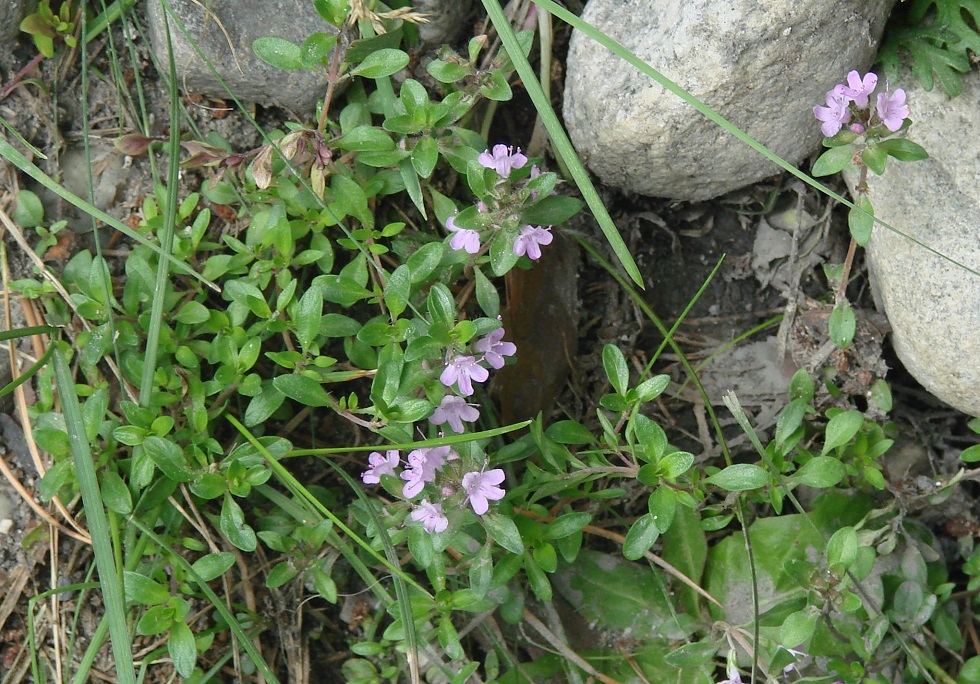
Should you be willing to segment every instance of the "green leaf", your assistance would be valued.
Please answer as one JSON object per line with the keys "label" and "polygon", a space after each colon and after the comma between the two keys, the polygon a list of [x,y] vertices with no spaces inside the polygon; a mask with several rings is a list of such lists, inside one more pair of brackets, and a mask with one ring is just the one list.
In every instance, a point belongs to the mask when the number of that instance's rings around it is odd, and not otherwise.
{"label": "green leaf", "polygon": [[282,586],[297,576],[298,572],[288,561],[282,561],[274,566],[269,572],[266,579],[266,587],[270,589],[274,589]]}
{"label": "green leaf", "polygon": [[153,635],[162,633],[168,630],[175,620],[174,609],[169,605],[158,605],[150,608],[141,616],[137,623],[137,633],[143,635]]}
{"label": "green leaf", "polygon": [[829,337],[839,349],[843,349],[850,345],[853,340],[856,330],[856,318],[853,310],[846,301],[841,301],[833,310],[828,320]]}
{"label": "green leaf", "polygon": [[167,602],[170,598],[170,592],[161,584],[141,574],[130,571],[124,571],[123,576],[124,590],[128,604],[157,605]]}
{"label": "green leaf", "polygon": [[442,326],[448,329],[452,327],[455,317],[455,302],[451,293],[447,287],[441,283],[436,283],[430,289],[426,304],[434,325]]}
{"label": "green leaf", "polygon": [[503,276],[514,267],[520,258],[514,252],[514,244],[516,237],[516,232],[509,230],[501,230],[492,238],[490,253],[490,264],[492,272],[499,277]]}
{"label": "green leaf", "polygon": [[845,570],[849,568],[857,558],[858,546],[857,533],[853,527],[847,526],[837,530],[827,542],[826,555],[828,565],[831,569],[839,565]]}
{"label": "green leaf", "polygon": [[648,506],[649,514],[652,516],[659,531],[662,534],[669,530],[673,522],[675,515],[678,501],[677,496],[674,490],[665,486],[661,486],[651,493],[648,499]]}
{"label": "green leaf", "polygon": [[810,406],[806,399],[798,398],[793,400],[783,408],[777,419],[775,435],[776,444],[781,447],[791,435],[793,435],[802,424],[803,419]]}
{"label": "green leaf", "polygon": [[285,395],[271,383],[264,386],[259,394],[252,397],[243,417],[244,424],[250,428],[266,421],[278,410],[285,400]]}
{"label": "green leaf", "polygon": [[16,206],[12,214],[14,221],[24,228],[33,228],[43,224],[44,216],[44,212],[43,207],[39,198],[35,193],[28,190],[19,190],[16,196]]}
{"label": "green leaf", "polygon": [[496,287],[483,273],[482,269],[475,266],[473,270],[476,288],[475,287],[477,301],[486,316],[492,318],[496,318],[500,312],[500,303],[499,294]]}
{"label": "green leaf", "polygon": [[873,173],[880,175],[884,173],[888,155],[876,143],[871,143],[861,153],[861,160]]}
{"label": "green leaf", "polygon": [[653,545],[658,539],[660,532],[657,522],[653,515],[647,514],[637,519],[628,532],[623,543],[623,556],[630,560],[636,560],[642,557]]}
{"label": "green leaf", "polygon": [[411,273],[409,268],[405,263],[395,269],[388,278],[384,292],[385,303],[392,318],[398,318],[407,308],[411,295]]}
{"label": "green leaf", "polygon": [[368,55],[358,66],[351,70],[351,74],[373,79],[383,78],[393,75],[408,65],[410,61],[409,55],[401,50],[390,48],[384,48],[375,51]]}
{"label": "green leaf", "polygon": [[527,209],[522,215],[522,222],[537,225],[548,226],[562,224],[577,214],[582,209],[583,203],[578,199],[563,195],[548,195]]}
{"label": "green leaf", "polygon": [[337,35],[320,32],[309,35],[300,48],[300,60],[303,67],[311,69],[323,65],[327,64],[329,54],[336,44],[337,40]]}
{"label": "green leaf", "polygon": [[296,401],[305,406],[314,407],[321,407],[330,406],[332,402],[328,394],[317,381],[303,375],[295,374],[281,375],[273,379],[273,386],[284,395]]}
{"label": "green leaf", "polygon": [[431,61],[426,67],[426,71],[435,79],[440,82],[446,84],[451,84],[464,78],[472,72],[471,68],[467,65],[435,59]]}
{"label": "green leaf", "polygon": [[489,511],[480,518],[489,535],[498,545],[514,554],[523,554],[525,548],[518,529],[511,519],[499,513]]}
{"label": "green leaf", "polygon": [[553,597],[553,592],[551,584],[546,575],[533,556],[529,554],[524,554],[524,561],[525,575],[533,592],[538,599],[545,602],[550,602]]}
{"label": "green leaf", "polygon": [[980,443],[969,447],[962,452],[960,457],[963,462],[970,463],[980,461]]}
{"label": "green leaf", "polygon": [[227,552],[211,553],[204,556],[195,561],[192,566],[193,570],[205,581],[210,581],[220,576],[229,570],[235,564],[235,557],[233,553]]}
{"label": "green leaf", "polygon": [[365,152],[387,152],[395,149],[396,145],[388,133],[381,128],[368,126],[358,126],[336,141],[335,145],[344,151]]}
{"label": "green leaf", "polygon": [[311,572],[314,586],[317,592],[326,600],[330,603],[336,603],[338,595],[337,588],[335,583],[331,576],[320,567],[314,567]]}
{"label": "green leaf", "polygon": [[676,451],[663,457],[660,461],[659,465],[663,473],[663,477],[668,480],[672,481],[684,474],[690,469],[694,462],[694,456],[688,452]]}
{"label": "green leaf", "polygon": [[[677,502],[673,523],[662,538],[662,558],[694,582],[700,586],[707,554],[707,540],[698,515],[694,510]],[[691,615],[699,614],[700,597],[691,587],[677,585],[681,601]]]}
{"label": "green leaf", "polygon": [[846,467],[836,458],[829,456],[817,456],[806,463],[793,475],[793,479],[804,485],[817,488],[827,488],[838,484],[846,475]]}
{"label": "green leaf", "polygon": [[323,313],[323,295],[319,287],[311,287],[303,295],[297,305],[294,322],[297,339],[304,350],[309,350],[320,331],[321,318]]}
{"label": "green leaf", "polygon": [[785,648],[797,648],[801,645],[807,643],[814,632],[819,615],[819,611],[810,606],[804,609],[791,614],[784,620],[779,633],[780,644]]}
{"label": "green leaf", "polygon": [[608,344],[603,347],[602,356],[603,364],[607,377],[617,394],[625,395],[627,391],[629,379],[629,370],[624,356],[621,350],[613,344]]}
{"label": "green leaf", "polygon": [[848,223],[851,236],[854,238],[858,245],[865,246],[870,238],[874,223],[874,209],[867,195],[862,194],[855,203],[855,207],[850,209],[848,215]]}
{"label": "green leaf", "polygon": [[303,65],[300,46],[281,38],[269,36],[254,40],[252,46],[253,51],[259,59],[277,68],[288,70],[302,69]]}
{"label": "green leaf", "polygon": [[555,540],[567,537],[579,531],[591,522],[593,514],[584,512],[574,512],[565,514],[559,517],[547,526],[541,535],[541,540]]}
{"label": "green leaf", "polygon": [[752,464],[734,464],[707,478],[706,481],[727,491],[746,491],[766,486],[769,482],[769,475],[762,467]]}
{"label": "green leaf", "polygon": [[879,148],[883,150],[889,155],[900,161],[916,161],[925,159],[929,157],[927,151],[919,145],[905,138],[892,138],[878,143]]}
{"label": "green leaf", "polygon": [[835,415],[829,420],[826,430],[826,440],[821,454],[825,455],[834,449],[850,442],[864,425],[864,417],[859,411],[849,410]]}
{"label": "green leaf", "polygon": [[668,375],[657,375],[640,383],[634,390],[638,401],[643,402],[651,401],[662,394],[669,385],[670,379]]}
{"label": "green leaf", "polygon": [[108,509],[123,516],[127,516],[131,514],[133,510],[132,499],[131,493],[119,474],[113,471],[108,471],[101,477],[101,493],[104,501]]}
{"label": "green leaf", "polygon": [[855,144],[849,144],[832,148],[823,153],[814,164],[811,171],[813,176],[818,177],[829,175],[840,172],[849,164],[857,151]]}
{"label": "green leaf", "polygon": [[482,598],[489,589],[493,571],[493,567],[491,551],[491,545],[485,543],[473,558],[469,571],[470,588],[476,596]]}
{"label": "green leaf", "polygon": [[426,179],[430,177],[438,161],[438,144],[436,140],[429,136],[422,136],[418,141],[412,150],[411,157],[412,164],[419,177]]}
{"label": "green leaf", "polygon": [[169,440],[155,435],[151,435],[145,438],[142,444],[146,454],[166,477],[176,482],[188,482],[196,477],[196,472],[189,467],[183,453],[179,447]]}
{"label": "green leaf", "polygon": [[197,654],[195,638],[190,628],[186,623],[176,621],[170,626],[168,642],[168,651],[178,674],[185,678],[189,678],[194,672]]}
{"label": "green leaf", "polygon": [[228,540],[236,547],[247,552],[255,551],[257,544],[257,540],[254,530],[245,523],[244,514],[241,508],[229,493],[225,493],[221,513],[219,519],[219,528]]}

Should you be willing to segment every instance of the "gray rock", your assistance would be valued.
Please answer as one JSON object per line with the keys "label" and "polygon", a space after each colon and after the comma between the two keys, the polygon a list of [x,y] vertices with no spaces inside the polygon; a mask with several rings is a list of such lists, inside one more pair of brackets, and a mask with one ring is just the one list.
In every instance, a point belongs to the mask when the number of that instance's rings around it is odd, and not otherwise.
{"label": "gray rock", "polygon": [[427,15],[429,22],[418,26],[420,40],[427,45],[437,46],[446,43],[452,43],[466,26],[464,21],[473,4],[472,0],[414,0],[411,5],[415,11]]}
{"label": "gray rock", "polygon": [[[980,416],[980,277],[971,273],[902,236],[876,225],[867,247],[867,258],[876,299],[891,323],[896,353],[911,374],[932,394],[968,414]],[[965,78],[962,95],[951,99],[937,87],[931,92],[922,91],[911,77],[901,80],[908,94],[913,125],[908,136],[929,151],[930,159],[914,162],[898,162],[890,158],[883,176],[870,176],[868,184],[875,215],[914,239],[980,273],[980,243],[977,238],[980,218],[980,139],[975,133],[980,127],[980,73],[974,71]]]}
{"label": "gray rock", "polygon": [[[251,47],[256,38],[275,36],[300,44],[313,32],[336,32],[334,28],[323,21],[308,0],[210,0],[210,14],[204,8],[204,4],[193,0],[169,0],[174,13],[231,90],[241,100],[271,105],[278,105],[304,112],[312,111],[318,99],[324,96],[327,86],[327,74],[305,70],[286,71],[270,66],[256,57]],[[179,86],[187,92],[228,99],[227,92],[171,17],[169,22]],[[168,65],[166,31],[160,2],[148,2],[150,37],[155,54],[164,68]]]}
{"label": "gray rock", "polygon": [[[863,70],[870,66],[893,0],[816,0],[804,3],[790,0],[590,0],[582,16],[787,161],[795,165],[818,148],[821,135],[811,107],[824,104],[824,93],[854,69]],[[577,30],[572,37],[568,58],[564,108],[565,123],[578,152],[604,183],[640,194],[691,200],[709,199],[777,173],[779,169],[653,81]]]}
{"label": "gray rock", "polygon": [[[20,23],[28,13],[31,10],[37,5],[37,0],[3,0],[0,4],[0,36],[5,42],[18,37],[21,33],[19,27]],[[5,46],[1,48],[5,51],[13,47],[11,46]]]}

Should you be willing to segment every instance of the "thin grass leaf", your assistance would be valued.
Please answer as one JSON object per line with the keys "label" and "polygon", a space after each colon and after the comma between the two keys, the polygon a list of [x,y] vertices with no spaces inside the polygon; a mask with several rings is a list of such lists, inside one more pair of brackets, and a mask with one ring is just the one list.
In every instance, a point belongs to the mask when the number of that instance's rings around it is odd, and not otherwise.
{"label": "thin grass leaf", "polygon": [[[536,5],[581,31],[625,61],[635,67],[735,137],[786,171],[790,173],[815,189],[850,208],[856,208],[853,203],[798,169],[740,130],[733,124],[608,36],[572,13],[556,4],[553,0],[535,0]],[[874,216],[874,222],[899,235],[931,253],[972,274],[980,277],[980,271],[975,270],[885,222]],[[483,0],[487,5],[493,0]]]}
{"label": "thin grass leaf", "polygon": [[[178,208],[177,193],[179,186],[179,155],[180,151],[179,100],[176,79],[172,78],[168,80],[170,101],[170,137],[168,147],[168,165],[167,202],[165,207],[164,224],[159,236],[161,253],[172,259],[171,252]],[[168,259],[160,259],[155,279],[143,366],[139,392],[139,404],[145,407],[149,405],[154,384],[153,379],[156,369],[156,360],[159,347],[164,305],[169,284],[170,265]],[[164,21],[164,26],[167,43],[167,53],[171,75],[176,73],[169,27],[169,22]]]}
{"label": "thin grass leaf", "polygon": [[601,200],[558,119],[533,70],[523,54],[516,37],[497,0],[483,0],[484,6],[506,49],[509,56],[550,136],[556,152],[567,167],[598,223],[611,248],[632,281],[640,287],[644,287],[642,277],[629,251]]}
{"label": "thin grass leaf", "polygon": [[85,434],[85,429],[80,406],[75,390],[74,379],[58,343],[52,343],[56,382],[71,446],[77,479],[88,524],[107,618],[118,681],[122,684],[135,684],[135,672],[126,615],[124,594],[115,562],[106,512],[103,505],[93,458]]}

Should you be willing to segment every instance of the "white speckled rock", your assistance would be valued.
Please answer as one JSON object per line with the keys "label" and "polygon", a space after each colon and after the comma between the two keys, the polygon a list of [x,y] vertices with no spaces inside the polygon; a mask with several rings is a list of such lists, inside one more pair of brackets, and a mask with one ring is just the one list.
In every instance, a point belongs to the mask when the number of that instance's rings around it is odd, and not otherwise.
{"label": "white speckled rock", "polygon": [[[235,95],[244,101],[279,105],[305,112],[312,111],[317,100],[324,96],[327,86],[327,74],[305,70],[281,70],[256,58],[251,46],[257,38],[275,36],[300,44],[313,32],[336,32],[335,28],[323,21],[308,0],[211,0],[207,3],[211,16],[197,0],[169,0],[173,11]],[[224,88],[172,19],[170,29],[179,86],[189,92],[223,98],[229,97]],[[147,2],[150,38],[155,54],[165,68],[168,62],[166,32],[161,2]]]}
{"label": "white speckled rock", "polygon": [[[893,0],[682,0],[590,0],[583,17],[792,164],[799,162],[818,148],[822,136],[812,114],[812,106],[823,103],[825,92],[854,69],[863,70],[870,66]],[[578,31],[572,37],[567,63],[564,116],[571,139],[591,169],[607,184],[644,195],[695,200],[709,199],[779,172],[779,168],[741,143],[653,81]]]}
{"label": "white speckled rock", "polygon": [[[0,38],[3,38],[5,43],[22,35],[29,40],[28,36],[20,31],[19,27],[20,23],[30,10],[37,6],[37,0],[1,0],[0,5]],[[4,44],[0,49],[6,51],[14,49],[14,44]]]}
{"label": "white speckled rock", "polygon": [[[910,76],[900,83],[907,90],[913,123],[909,137],[923,146],[930,154],[930,159],[905,164],[889,158],[884,175],[869,178],[870,197],[877,217],[973,270],[980,272],[980,135],[980,73],[974,71],[965,78],[962,95],[951,99],[937,86],[931,93],[920,90]],[[980,276],[974,275],[899,235],[876,225],[866,251],[876,298],[892,325],[895,350],[910,373],[932,394],[966,413],[980,416]]]}

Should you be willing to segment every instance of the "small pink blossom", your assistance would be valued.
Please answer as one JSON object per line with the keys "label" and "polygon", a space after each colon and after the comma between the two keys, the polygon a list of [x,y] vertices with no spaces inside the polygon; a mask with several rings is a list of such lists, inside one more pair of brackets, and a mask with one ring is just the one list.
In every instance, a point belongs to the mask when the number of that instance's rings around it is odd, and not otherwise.
{"label": "small pink blossom", "polygon": [[553,240],[553,235],[550,231],[550,227],[546,229],[542,227],[526,225],[520,228],[520,233],[515,240],[513,248],[514,252],[517,256],[524,256],[525,254],[532,260],[538,260],[541,256],[541,246],[550,244]]}
{"label": "small pink blossom", "polygon": [[448,461],[459,457],[448,446],[442,447],[421,448],[411,451],[407,458],[408,466],[399,476],[407,482],[403,488],[403,496],[410,499],[418,495],[427,483],[435,480],[437,471]]}
{"label": "small pink blossom", "polygon": [[479,252],[480,248],[480,236],[477,230],[460,228],[455,224],[454,217],[450,216],[446,221],[446,228],[454,234],[450,240],[450,247],[455,250],[463,250],[470,254],[475,254]]}
{"label": "small pink blossom", "polygon": [[370,468],[362,473],[361,477],[364,484],[376,484],[380,483],[380,475],[387,475],[395,476],[394,468],[399,464],[400,455],[398,450],[387,450],[383,456],[380,452],[371,452],[369,455],[369,462]]}
{"label": "small pink blossom", "polygon": [[857,107],[863,109],[867,107],[869,103],[869,96],[876,87],[878,80],[878,76],[872,72],[868,73],[862,78],[855,69],[847,74],[847,86],[840,86],[841,92],[848,98],[854,102]]}
{"label": "small pink blossom", "polygon": [[496,501],[504,497],[505,491],[497,486],[504,481],[505,475],[503,469],[495,469],[488,471],[475,471],[464,474],[461,483],[469,501],[475,513],[482,515],[488,511],[490,500]]}
{"label": "small pink blossom", "polygon": [[887,90],[877,96],[877,115],[888,129],[890,132],[896,132],[901,128],[904,121],[909,115],[909,108],[906,103],[906,95],[904,89],[897,89],[890,94]]}
{"label": "small pink blossom", "polygon": [[815,106],[813,110],[814,116],[822,122],[821,131],[825,137],[831,137],[837,134],[845,123],[850,120],[851,115],[848,105],[848,98],[843,92],[843,86],[838,86],[826,93],[826,106]]}
{"label": "small pink blossom", "polygon": [[507,178],[513,169],[520,169],[527,163],[528,158],[521,153],[521,149],[519,147],[515,153],[514,148],[501,144],[493,146],[492,152],[486,151],[480,154],[477,159],[478,163],[487,168],[493,169],[502,177]]}
{"label": "small pink blossom", "polygon": [[473,356],[456,356],[447,365],[440,376],[440,380],[446,387],[450,387],[456,382],[458,386],[459,393],[464,396],[469,396],[474,393],[472,381],[483,382],[487,380],[489,376],[488,370],[479,365]]}
{"label": "small pink blossom", "polygon": [[480,339],[474,345],[474,350],[484,353],[484,358],[490,366],[496,369],[504,368],[505,362],[503,357],[508,356],[512,356],[516,353],[517,347],[513,343],[502,341],[504,330],[503,328],[498,328]]}
{"label": "small pink blossom", "polygon": [[448,423],[453,432],[461,433],[465,430],[461,421],[473,422],[479,419],[479,411],[472,405],[467,403],[464,398],[453,395],[446,395],[429,419],[435,426]]}
{"label": "small pink blossom", "polygon": [[849,128],[853,132],[857,134],[861,134],[865,132],[865,126],[857,122],[851,124]]}
{"label": "small pink blossom", "polygon": [[431,503],[423,499],[415,510],[413,510],[410,516],[413,521],[422,523],[423,530],[429,533],[440,533],[444,531],[448,528],[448,520],[443,512],[441,503]]}

